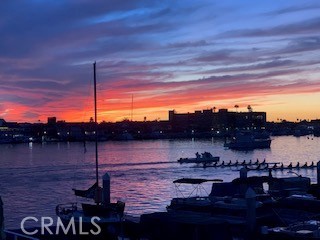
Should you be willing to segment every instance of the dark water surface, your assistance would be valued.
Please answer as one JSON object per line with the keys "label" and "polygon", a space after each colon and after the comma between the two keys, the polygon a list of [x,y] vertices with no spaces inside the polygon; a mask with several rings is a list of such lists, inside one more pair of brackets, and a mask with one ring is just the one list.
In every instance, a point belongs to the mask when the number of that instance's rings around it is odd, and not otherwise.
{"label": "dark water surface", "polygon": [[[264,159],[268,162],[282,162],[287,166],[290,162],[302,164],[320,161],[320,138],[312,137],[289,137],[274,137],[270,149],[242,152],[225,149],[222,140],[166,140],[115,142],[100,142],[99,146],[100,178],[107,171],[111,177],[111,197],[113,201],[121,200],[126,202],[126,213],[134,215],[156,211],[164,211],[170,200],[178,194],[172,181],[183,177],[206,178],[220,178],[227,182],[239,176],[238,168],[198,168],[191,164],[179,165],[176,160],[182,157],[193,157],[195,152],[209,151],[214,155],[220,156],[221,161],[236,161]],[[28,216],[55,216],[55,206],[60,203],[73,202],[79,200],[73,194],[72,188],[85,189],[91,186],[95,180],[95,157],[94,143],[87,143],[85,152],[83,143],[46,143],[42,144],[32,144],[0,145],[0,194],[4,203],[6,228],[18,228],[22,219]],[[314,182],[316,178],[316,171],[302,169],[296,172],[303,175],[311,177]],[[293,175],[287,171],[278,171],[273,174],[279,177]],[[253,172],[249,175],[266,175],[267,172]],[[182,190],[186,195],[191,189],[187,187]],[[210,192],[210,184],[204,186],[207,192]]]}

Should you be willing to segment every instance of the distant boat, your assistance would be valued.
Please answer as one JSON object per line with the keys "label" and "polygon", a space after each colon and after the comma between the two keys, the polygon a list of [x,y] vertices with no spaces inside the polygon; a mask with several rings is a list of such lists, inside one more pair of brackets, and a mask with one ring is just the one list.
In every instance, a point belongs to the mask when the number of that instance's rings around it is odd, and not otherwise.
{"label": "distant boat", "polygon": [[133,135],[127,132],[123,132],[125,133],[119,134],[116,138],[116,140],[126,140],[124,141],[134,140],[134,137],[132,136]]}
{"label": "distant boat", "polygon": [[316,137],[320,137],[320,124],[319,126],[315,126],[313,130],[313,135]]}
{"label": "distant boat", "polygon": [[240,150],[246,150],[257,149],[270,148],[271,142],[272,141],[268,134],[256,134],[250,131],[241,131],[236,133],[236,134],[230,141],[225,143],[224,146],[231,149]]}
{"label": "distant boat", "polygon": [[306,129],[296,129],[295,131],[294,129],[293,136],[297,137],[304,136],[305,136],[309,134],[309,131]]}
{"label": "distant boat", "polygon": [[[95,131],[96,169],[95,168],[96,176],[96,181],[88,190],[74,190],[76,196],[78,196],[89,199],[94,199],[95,203],[90,203],[86,202],[81,204],[81,208],[77,203],[61,204],[56,207],[56,214],[63,222],[68,223],[73,219],[77,224],[81,224],[84,229],[88,229],[92,227],[92,217],[97,217],[100,219],[95,224],[100,225],[103,236],[109,236],[109,232],[113,236],[118,230],[123,219],[125,204],[124,202],[119,201],[115,203],[110,203],[110,176],[106,173],[103,177],[103,188],[99,186],[98,165],[98,138],[97,131]],[[97,115],[96,82],[96,63],[94,63],[94,100],[95,124],[97,127]]]}
{"label": "distant boat", "polygon": [[203,163],[201,164],[214,163],[219,162],[220,158],[219,156],[214,156],[209,152],[205,152],[200,155],[197,151],[195,158],[181,158],[177,160],[178,162],[182,164],[183,163]]}

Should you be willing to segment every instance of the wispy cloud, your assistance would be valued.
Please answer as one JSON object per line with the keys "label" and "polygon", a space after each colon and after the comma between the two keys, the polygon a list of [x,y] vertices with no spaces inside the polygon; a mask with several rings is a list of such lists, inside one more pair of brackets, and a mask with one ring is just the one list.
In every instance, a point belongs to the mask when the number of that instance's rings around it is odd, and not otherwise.
{"label": "wispy cloud", "polygon": [[272,16],[277,15],[295,13],[299,12],[314,11],[318,11],[316,10],[320,9],[320,4],[313,2],[312,4],[308,3],[303,4],[299,5],[295,5],[282,8],[269,12],[266,13],[266,15],[270,15]]}
{"label": "wispy cloud", "polygon": [[222,38],[257,37],[263,37],[286,36],[292,36],[312,34],[320,31],[320,18],[313,18],[311,19],[305,20],[287,24],[280,24],[277,26],[272,27],[263,29],[255,28],[249,29],[251,28],[246,28],[242,29],[227,31],[218,36]]}

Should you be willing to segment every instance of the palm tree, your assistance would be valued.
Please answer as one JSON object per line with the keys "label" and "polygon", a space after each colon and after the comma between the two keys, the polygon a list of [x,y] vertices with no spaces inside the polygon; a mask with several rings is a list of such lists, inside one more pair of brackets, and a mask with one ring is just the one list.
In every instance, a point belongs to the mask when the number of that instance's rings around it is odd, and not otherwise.
{"label": "palm tree", "polygon": [[236,108],[236,112],[238,112],[239,105],[236,104],[234,107]]}
{"label": "palm tree", "polygon": [[213,112],[215,113],[216,109],[215,105],[213,108]]}
{"label": "palm tree", "polygon": [[252,112],[253,110],[250,104],[249,106],[248,104],[247,108],[249,112]]}

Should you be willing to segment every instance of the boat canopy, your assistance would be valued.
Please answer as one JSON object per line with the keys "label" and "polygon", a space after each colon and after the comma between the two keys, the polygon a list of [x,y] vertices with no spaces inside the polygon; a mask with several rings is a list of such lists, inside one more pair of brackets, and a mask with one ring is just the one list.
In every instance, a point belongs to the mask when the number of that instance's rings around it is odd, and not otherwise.
{"label": "boat canopy", "polygon": [[174,181],[173,182],[173,183],[177,183],[192,184],[201,184],[205,182],[223,182],[223,180],[219,179],[207,179],[191,178],[180,178],[182,179],[178,179]]}
{"label": "boat canopy", "polygon": [[274,178],[267,176],[250,176],[252,177],[242,178],[237,178],[232,181],[232,183],[237,184],[258,184],[258,185],[262,184],[266,182],[269,182],[274,181]]}

